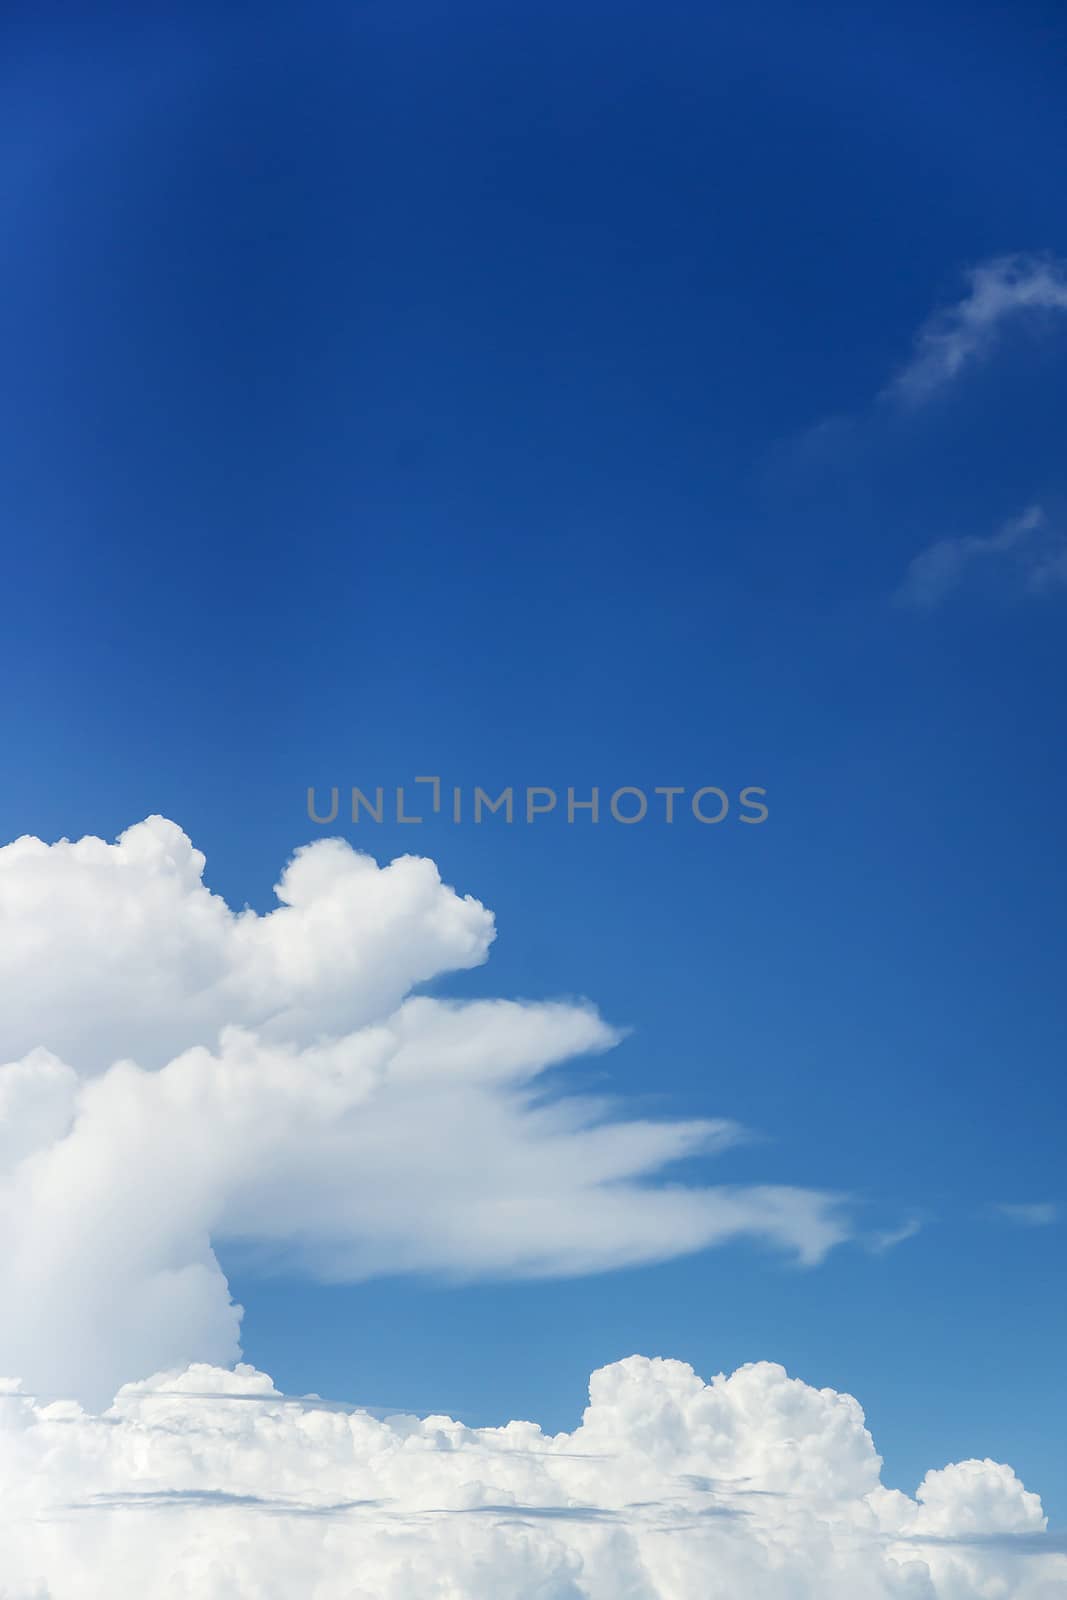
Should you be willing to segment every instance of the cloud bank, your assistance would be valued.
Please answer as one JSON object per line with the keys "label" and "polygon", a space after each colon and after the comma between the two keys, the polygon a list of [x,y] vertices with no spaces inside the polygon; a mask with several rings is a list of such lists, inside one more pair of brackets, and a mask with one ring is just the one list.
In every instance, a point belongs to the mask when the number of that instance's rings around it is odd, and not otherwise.
{"label": "cloud bank", "polygon": [[589,1005],[494,1000],[459,1003],[404,994],[422,980],[484,960],[494,929],[486,908],[442,884],[433,863],[406,856],[384,868],[335,839],[299,850],[277,884],[278,910],[234,913],[202,884],[203,858],[176,825],[156,816],[131,828],[112,846],[94,838],[51,846],[26,838],[0,851],[0,1043],[10,1059],[0,1070],[0,1281],[0,1368],[36,1391],[104,1403],[122,1382],[194,1360],[227,1365],[240,1355],[240,1318],[214,1250],[220,1240],[323,1281],[357,1281],[387,1272],[524,1277],[585,1273],[668,1258],[741,1236],[758,1238],[812,1263],[850,1232],[842,1202],[820,1191],[773,1185],[701,1186],[664,1181],[673,1162],[722,1149],[744,1136],[732,1122],[628,1119],[612,1101],[570,1094],[545,1072],[620,1038]]}
{"label": "cloud bank", "polygon": [[632,1357],[593,1374],[589,1406],[575,1432],[546,1437],[531,1421],[475,1431],[445,1417],[387,1417],[279,1396],[266,1376],[245,1365],[233,1372],[200,1366],[127,1386],[100,1416],[68,1403],[42,1405],[11,1391],[0,1399],[0,1590],[7,1600],[135,1600],[286,1600],[313,1593],[317,1600],[795,1600],[1051,1600],[1067,1583],[1067,1557],[1046,1532],[1041,1505],[1005,1465],[972,1460],[927,1473],[914,1498],[881,1486],[879,1460],[857,1401],[830,1389],[815,1390],[765,1362],[704,1382],[683,1363]]}

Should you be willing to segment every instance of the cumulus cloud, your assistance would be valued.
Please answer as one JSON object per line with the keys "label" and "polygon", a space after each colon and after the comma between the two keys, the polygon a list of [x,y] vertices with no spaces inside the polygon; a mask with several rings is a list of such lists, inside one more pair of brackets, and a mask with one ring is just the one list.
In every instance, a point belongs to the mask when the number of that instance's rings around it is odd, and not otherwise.
{"label": "cumulus cloud", "polygon": [[264,1038],[302,1042],[347,1031],[389,1012],[416,983],[484,962],[494,933],[492,914],[476,900],[443,885],[433,861],[406,855],[384,867],[335,838],[297,851],[274,888],[280,906],[263,917],[250,910],[235,913],[202,883],[205,859],[176,824],[156,815],[129,829],[112,845],[94,836],[50,845],[27,835],[0,850],[0,1058],[9,1061],[40,1045],[73,1062],[79,1073],[99,1071],[121,1055],[155,1068],[189,1045],[215,1043],[223,1026],[255,1027]]}
{"label": "cumulus cloud", "polygon": [[970,572],[980,570],[993,574],[998,582],[1035,595],[1067,584],[1067,535],[1051,526],[1042,508],[1034,505],[987,536],[965,536],[938,540],[919,553],[910,564],[897,596],[898,603],[919,610],[932,610],[964,582]]}
{"label": "cumulus cloud", "polygon": [[449,1418],[394,1415],[277,1392],[269,1378],[238,1361],[240,1318],[214,1250],[220,1239],[328,1280],[394,1271],[531,1276],[600,1270],[753,1235],[814,1262],[849,1230],[836,1196],[778,1186],[696,1186],[664,1181],[672,1162],[722,1149],[744,1136],[731,1122],[627,1119],[611,1101],[571,1094],[548,1071],[620,1038],[588,1003],[441,1000],[409,992],[428,978],[484,960],[493,932],[489,912],[442,883],[432,863],[405,857],[383,868],[336,840],[300,850],[280,878],[276,911],[234,913],[202,884],[203,859],[176,825],[151,817],[110,844],[20,840],[0,854],[0,1074],[0,1368],[23,1378],[0,1382],[0,1595],[5,1600],[157,1599],[480,1600],[801,1600],[980,1600],[1049,1600],[1067,1571],[1036,1500],[1004,1465],[970,1461],[928,1474],[914,1499],[880,1485],[880,1464],[856,1401],[759,1363],[706,1384],[682,1363],[633,1357],[593,1375],[589,1407],[575,1432],[548,1437],[530,1421],[476,1431]]}
{"label": "cumulus cloud", "polygon": [[0,1012],[5,1046],[25,1051],[0,1069],[0,1303],[0,1368],[40,1391],[104,1400],[122,1381],[194,1359],[226,1364],[238,1358],[240,1318],[214,1250],[220,1240],[327,1281],[357,1281],[387,1271],[530,1277],[582,1273],[667,1258],[741,1236],[757,1237],[813,1263],[850,1231],[841,1200],[823,1192],[776,1185],[704,1186],[663,1181],[672,1163],[734,1144],[743,1132],[729,1121],[627,1119],[611,1101],[570,1094],[545,1072],[620,1038],[589,1004],[447,1001],[403,994],[422,979],[484,959],[493,928],[485,907],[442,884],[433,863],[406,857],[382,869],[340,841],[321,841],[296,854],[277,886],[281,907],[267,916],[233,912],[202,885],[203,858],[174,824],[152,817],[109,845],[94,839],[50,846],[24,838],[0,853]]}
{"label": "cumulus cloud", "polygon": [[1047,1533],[1040,1503],[1006,1466],[976,1459],[929,1472],[913,1498],[880,1484],[880,1464],[858,1403],[848,1395],[812,1388],[765,1362],[704,1382],[682,1362],[632,1357],[593,1374],[588,1408],[574,1432],[547,1436],[531,1421],[473,1430],[445,1416],[389,1416],[282,1396],[255,1369],[196,1366],[123,1387],[110,1408],[95,1416],[70,1403],[43,1404],[12,1390],[0,1398],[0,1590],[8,1600],[142,1600],[280,1600],[312,1593],[320,1600],[640,1600],[938,1600],[1050,1600],[1067,1582],[1067,1559]]}
{"label": "cumulus cloud", "polygon": [[968,367],[988,355],[1006,323],[1023,317],[1067,311],[1067,261],[1049,255],[1015,254],[993,258],[969,270],[967,291],[958,302],[935,313],[919,330],[912,357],[896,377],[886,393],[907,404],[920,404],[958,377]]}

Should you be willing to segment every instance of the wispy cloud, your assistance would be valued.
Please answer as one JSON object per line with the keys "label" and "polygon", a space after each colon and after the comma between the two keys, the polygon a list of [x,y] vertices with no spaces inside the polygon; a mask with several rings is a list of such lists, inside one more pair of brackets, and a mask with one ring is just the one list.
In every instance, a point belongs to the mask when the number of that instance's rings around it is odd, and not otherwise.
{"label": "wispy cloud", "polygon": [[1034,505],[989,535],[948,538],[933,542],[912,560],[896,598],[900,604],[920,610],[932,610],[961,584],[966,574],[977,566],[997,569],[998,574],[1030,593],[1038,593],[1067,584],[1067,535],[1051,525],[1042,507]]}
{"label": "wispy cloud", "polygon": [[966,275],[969,288],[960,301],[933,314],[918,331],[912,356],[884,391],[888,396],[906,404],[920,404],[957,377],[965,368],[989,354],[1005,322],[1024,314],[1067,312],[1067,260],[1051,255],[1017,254],[996,257],[971,268]]}
{"label": "wispy cloud", "polygon": [[1058,1207],[1052,1203],[1044,1203],[1017,1204],[1005,1203],[999,1204],[994,1208],[998,1214],[1023,1226],[1036,1227],[1052,1225],[1058,1220]]}
{"label": "wispy cloud", "polygon": [[918,1234],[922,1230],[923,1222],[919,1217],[912,1217],[896,1228],[875,1233],[867,1242],[868,1249],[875,1254],[883,1254]]}

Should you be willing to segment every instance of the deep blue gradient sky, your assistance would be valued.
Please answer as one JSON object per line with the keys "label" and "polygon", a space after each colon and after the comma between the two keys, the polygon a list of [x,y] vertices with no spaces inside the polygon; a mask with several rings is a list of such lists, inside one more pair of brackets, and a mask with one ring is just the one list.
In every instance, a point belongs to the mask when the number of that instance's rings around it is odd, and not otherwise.
{"label": "deep blue gradient sky", "polygon": [[765,785],[772,813],[765,827],[676,825],[348,827],[378,857],[418,848],[497,912],[500,934],[488,966],[443,987],[454,994],[588,995],[633,1036],[579,1075],[663,1114],[735,1116],[765,1137],[712,1162],[700,1175],[841,1189],[858,1195],[871,1232],[921,1220],[921,1232],[881,1255],[851,1244],[810,1272],[741,1246],[652,1268],[560,1284],[307,1286],[223,1260],[246,1311],[245,1353],[286,1389],[498,1420],[510,1414],[571,1426],[591,1367],[634,1351],[685,1357],[706,1374],[762,1357],[861,1398],[893,1485],[970,1454],[1009,1460],[1063,1522],[1064,1228],[1022,1228],[990,1213],[996,1203],[1063,1203],[1066,589],[1027,597],[1006,583],[964,586],[928,615],[892,603],[910,560],[937,538],[985,536],[1035,502],[1064,525],[1067,321],[1008,332],[993,355],[918,409],[878,399],[931,311],[960,297],[967,266],[1012,251],[1067,253],[1064,15],[1056,5],[846,4],[374,4],[8,9],[1,70],[3,636],[3,836],[115,833],[153,810],[175,817],[206,853],[211,887],[264,910],[287,853],[317,832],[304,812],[307,785],[395,785],[427,772],[462,785]]}

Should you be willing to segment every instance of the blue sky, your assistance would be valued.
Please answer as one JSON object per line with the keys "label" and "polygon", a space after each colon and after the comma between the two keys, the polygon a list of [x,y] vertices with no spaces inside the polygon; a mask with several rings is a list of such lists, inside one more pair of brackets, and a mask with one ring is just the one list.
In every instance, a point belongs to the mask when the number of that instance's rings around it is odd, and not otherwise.
{"label": "blue sky", "polygon": [[[841,1190],[858,1197],[863,1236],[806,1270],[746,1243],[641,1269],[560,1282],[322,1286],[222,1259],[245,1313],[244,1350],[286,1390],[571,1427],[591,1368],[637,1350],[686,1358],[707,1374],[763,1357],[862,1398],[891,1483],[911,1489],[926,1466],[975,1454],[1009,1461],[1063,1523],[1067,1485],[1059,1449],[1064,1315],[1063,1225],[1012,1221],[998,1204],[1063,1206],[1064,582],[1056,576],[1066,524],[1067,315],[1050,304],[992,316],[972,357],[916,395],[893,388],[931,317],[967,300],[970,269],[1020,254],[1026,282],[1067,256],[1062,12],[1025,1],[1010,8],[633,5],[96,8],[91,21],[10,9],[0,178],[5,384],[0,448],[5,544],[3,836],[114,835],[151,811],[174,817],[206,853],[211,887],[263,912],[283,860],[310,836],[306,786],[393,786],[428,772],[460,785],[766,787],[768,824],[452,826],[445,818],[346,830],[381,859],[416,847],[498,915],[490,964],[439,985],[449,995],[589,996],[631,1036],[579,1074],[655,1115],[734,1117],[763,1136],[683,1175]],[[948,540],[953,576],[930,604],[907,603],[910,563]],[[915,1220],[920,1230],[880,1253],[866,1244]],[[1037,533],[1002,532],[1039,505]]]}

